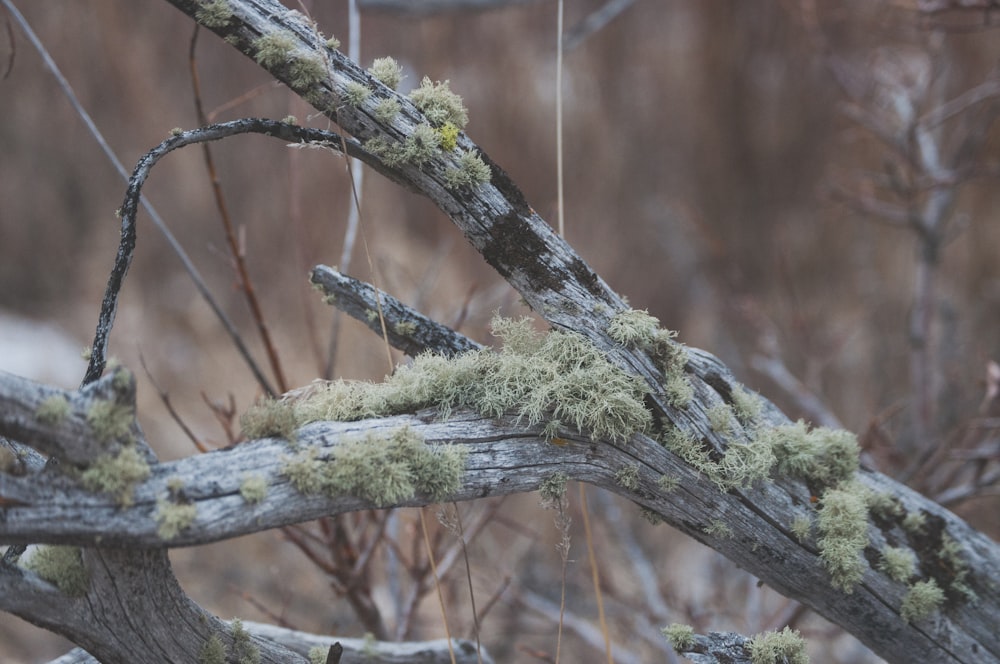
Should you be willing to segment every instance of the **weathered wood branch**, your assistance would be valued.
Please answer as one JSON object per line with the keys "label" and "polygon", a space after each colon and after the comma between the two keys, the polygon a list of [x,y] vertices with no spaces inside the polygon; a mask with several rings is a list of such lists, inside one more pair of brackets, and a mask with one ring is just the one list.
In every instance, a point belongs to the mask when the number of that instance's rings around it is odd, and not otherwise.
{"label": "weathered wood branch", "polygon": [[[432,411],[350,423],[316,422],[296,431],[294,446],[281,439],[265,439],[171,463],[152,463],[148,475],[129,487],[128,500],[86,489],[69,467],[88,467],[103,450],[114,454],[123,436],[102,437],[88,419],[87,392],[63,393],[71,415],[60,422],[37,417],[41,402],[56,393],[27,381],[6,377],[0,380],[0,406],[12,416],[0,416],[0,435],[70,462],[61,471],[0,473],[0,543],[48,542],[119,548],[86,548],[82,559],[94,585],[84,599],[70,599],[34,574],[12,567],[0,567],[0,607],[66,635],[105,661],[192,661],[211,633],[233,642],[232,628],[203,613],[176,586],[162,547],[192,545],[373,505],[355,496],[301,495],[288,478],[281,456],[305,449],[322,458],[359,436],[409,429],[429,443],[463,447],[469,453],[459,488],[449,497],[458,500],[532,490],[555,473],[604,487],[627,497],[689,535],[719,551],[785,595],[797,599],[845,628],[890,661],[981,662],[1000,660],[1000,639],[993,618],[1000,613],[1000,592],[992,576],[1000,565],[999,547],[945,509],[886,477],[863,468],[854,478],[875,493],[888,495],[893,509],[868,519],[863,578],[849,593],[832,585],[815,536],[792,532],[794,521],[812,515],[814,495],[804,481],[777,475],[748,488],[720,487],[667,450],[655,437],[637,434],[621,445],[562,430],[558,446],[512,419],[492,420],[463,410],[442,421]],[[645,349],[621,344],[608,332],[611,318],[627,309],[622,299],[536,214],[504,171],[463,134],[458,137],[459,150],[478,155],[490,166],[490,182],[480,187],[450,186],[446,173],[457,164],[456,154],[443,152],[418,164],[387,165],[365,145],[372,139],[403,140],[425,119],[417,108],[334,50],[304,17],[271,0],[229,0],[230,17],[207,26],[253,59],[260,55],[260,37],[280,32],[293,41],[287,58],[260,58],[269,72],[334,120],[349,136],[357,157],[394,181],[429,197],[449,216],[484,257],[554,328],[580,332],[619,366],[645,379],[658,431],[672,428],[700,443],[712,458],[723,459],[734,446],[754,446],[757,428],[787,425],[789,420],[768,402],[752,427],[736,424],[724,433],[710,423],[712,408],[732,404],[741,387],[714,356],[690,349],[683,369],[694,396],[681,404],[666,394],[662,364]],[[928,617],[903,620],[904,585],[880,570],[880,553],[886,545],[905,547],[915,555],[917,577],[935,579],[947,588],[943,605]],[[193,507],[191,520],[163,530],[157,515],[165,501]],[[304,56],[319,58],[328,75],[303,79],[298,64]],[[239,491],[246,476],[261,476],[267,491],[250,501]],[[301,661],[269,641],[259,640],[265,661]],[[402,110],[390,123],[376,119],[375,105],[391,98]],[[365,85],[371,96],[356,106],[344,102],[348,84]],[[172,4],[197,21],[203,2],[171,0]],[[132,419],[127,433],[143,451],[144,440]],[[416,495],[392,505],[425,505],[430,499]],[[922,527],[904,527],[904,515],[920,515]],[[131,624],[134,633],[109,634],[119,622]],[[659,480],[675,477],[678,488],[666,492]],[[941,552],[952,542],[958,549],[947,559]],[[125,594],[115,607],[107,592]]]}

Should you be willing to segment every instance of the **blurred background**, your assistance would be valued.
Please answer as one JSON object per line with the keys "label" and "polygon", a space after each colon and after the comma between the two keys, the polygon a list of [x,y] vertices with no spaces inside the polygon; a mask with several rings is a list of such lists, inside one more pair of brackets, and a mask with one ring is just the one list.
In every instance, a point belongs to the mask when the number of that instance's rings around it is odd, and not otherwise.
{"label": "blurred background", "polygon": [[[998,527],[995,469],[1000,347],[1000,226],[995,222],[1000,48],[991,8],[949,9],[949,3],[854,0],[578,0],[566,3],[563,87],[566,239],[614,289],[656,316],[686,344],[711,351],[790,416],[857,432],[871,464],[944,502],[994,537]],[[0,368],[69,388],[78,385],[118,238],[123,183],[23,33],[14,26],[0,41],[0,285]],[[220,617],[270,621],[320,633],[417,639],[444,637],[442,619],[423,576],[413,512],[342,518],[171,554],[186,591]],[[450,83],[469,108],[468,135],[511,174],[541,216],[556,221],[556,1],[391,3],[360,2],[360,64],[390,54],[404,66],[403,93],[427,76]],[[313,264],[340,264],[351,200],[345,162],[327,152],[298,150],[259,136],[242,136],[211,146],[223,192],[289,389],[325,375],[333,315],[307,283]],[[673,621],[701,630],[756,632],[792,624],[808,638],[815,662],[878,661],[856,642],[665,526],[653,527],[629,503],[589,490],[606,605],[618,662],[674,661],[657,629]],[[139,377],[140,423],[163,460],[198,453],[166,409],[152,378],[203,446],[229,445],[239,416],[263,392],[166,242],[142,213],[136,257],[124,289],[111,349]],[[175,128],[197,126],[189,56],[194,24],[164,1],[18,2],[69,83],[127,169]],[[527,314],[517,297],[432,204],[368,173],[361,188],[362,233],[345,272],[369,281],[376,265],[385,291],[483,342],[491,313]],[[559,531],[533,495],[460,506],[467,537],[482,642],[499,661],[553,661],[560,589]],[[170,155],[155,168],[145,190],[267,372],[268,364],[229,254],[201,151],[193,147]],[[328,127],[328,122],[239,53],[204,30],[193,45],[203,104],[211,122],[260,115]],[[604,652],[578,515],[571,528],[565,661],[595,661]],[[381,341],[349,318],[339,324],[333,375],[378,380],[387,372]],[[0,616],[0,659],[39,663],[64,652],[69,645],[8,615]],[[307,0],[296,6],[349,48],[348,2]],[[471,636],[466,575],[458,563],[445,577],[452,635]],[[384,544],[359,578],[349,571],[351,555],[376,540]],[[441,527],[436,543],[442,556],[456,541]]]}

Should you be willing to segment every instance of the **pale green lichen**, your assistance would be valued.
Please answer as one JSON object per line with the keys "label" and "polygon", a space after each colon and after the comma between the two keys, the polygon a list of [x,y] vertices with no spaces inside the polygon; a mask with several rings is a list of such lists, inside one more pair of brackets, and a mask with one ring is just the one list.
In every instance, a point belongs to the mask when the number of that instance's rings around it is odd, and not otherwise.
{"label": "pale green lichen", "polygon": [[166,485],[171,494],[176,494],[180,492],[184,487],[185,483],[182,477],[178,476],[172,476],[166,480]]}
{"label": "pale green lichen", "polygon": [[299,43],[294,34],[286,30],[279,30],[260,37],[252,43],[257,52],[255,58],[258,63],[268,69],[287,66],[290,84],[295,89],[300,90],[314,86],[328,77],[328,68],[322,57],[313,53],[298,53]]}
{"label": "pale green lichen", "polygon": [[46,581],[57,587],[61,592],[70,597],[83,597],[87,592],[90,581],[89,574],[83,563],[81,550],[77,547],[65,546],[52,546],[44,545],[36,548],[28,559],[23,564],[24,568],[33,572]]}
{"label": "pale green lichen", "polygon": [[730,445],[719,462],[713,460],[707,446],[690,432],[683,432],[679,429],[672,427],[665,431],[662,440],[664,446],[718,486],[721,491],[747,487],[758,481],[766,478],[775,463],[775,457],[770,447],[757,441],[748,444],[738,443]]}
{"label": "pale green lichen", "polygon": [[745,426],[755,421],[759,417],[763,407],[762,401],[758,395],[739,386],[732,390],[731,396],[733,413],[739,422]]}
{"label": "pale green lichen", "polygon": [[294,408],[289,402],[270,399],[265,399],[252,406],[239,418],[242,431],[244,437],[251,440],[270,437],[282,438],[290,441],[294,439],[298,425]]}
{"label": "pale green lichen", "polygon": [[882,558],[879,564],[879,569],[886,573],[892,579],[899,582],[906,582],[916,571],[916,558],[914,553],[910,549],[887,546],[882,551]]}
{"label": "pale green lichen", "polygon": [[638,464],[631,464],[622,467],[615,473],[615,482],[621,487],[630,491],[636,491],[639,487],[639,468]]}
{"label": "pale green lichen", "polygon": [[973,601],[977,599],[976,594],[967,583],[967,579],[969,571],[968,564],[961,556],[962,546],[946,533],[942,533],[941,545],[938,554],[947,569],[951,571],[952,577],[948,585],[951,589],[964,595],[968,600]]}
{"label": "pale green lichen", "polygon": [[68,400],[62,395],[54,395],[47,398],[41,402],[35,412],[35,416],[40,423],[51,426],[59,425],[71,412],[71,408]]}
{"label": "pale green lichen", "polygon": [[155,515],[155,519],[158,525],[157,532],[160,538],[166,541],[174,539],[185,529],[191,525],[197,516],[197,507],[193,504],[181,504],[161,498],[157,503],[157,509]]}
{"label": "pale green lichen", "polygon": [[232,631],[232,657],[236,659],[237,664],[259,664],[261,660],[260,652],[258,647],[253,641],[252,637],[245,629],[240,619],[234,618],[231,623]]}
{"label": "pale green lichen", "polygon": [[208,28],[221,28],[226,26],[233,16],[232,8],[227,0],[214,0],[204,3],[196,10],[195,17],[200,24]]}
{"label": "pale green lichen", "polygon": [[554,419],[581,432],[587,431],[596,438],[622,443],[651,426],[652,419],[642,400],[648,390],[644,382],[610,363],[601,351],[580,334],[558,330],[542,336],[534,331],[529,319],[514,321],[497,317],[493,322],[494,334],[505,341],[501,351],[478,350],[450,358],[425,353],[417,357],[410,366],[402,366],[382,384],[336,381],[319,388],[307,399],[295,403],[297,421],[353,420],[404,413],[435,406],[443,418],[458,408],[467,408],[493,418],[512,414],[529,427]]}
{"label": "pale green lichen", "polygon": [[329,650],[329,646],[313,646],[308,652],[308,657],[311,664],[325,664],[328,660]]}
{"label": "pale green lichen", "polygon": [[435,83],[428,77],[424,77],[420,86],[412,91],[409,96],[412,101],[424,114],[433,125],[440,126],[446,122],[450,122],[460,129],[464,128],[468,121],[468,114],[461,97],[450,90],[448,81]]}
{"label": "pale green lichen", "polygon": [[126,445],[117,454],[101,456],[89,467],[82,472],[80,477],[84,487],[91,491],[105,492],[116,496],[118,503],[123,506],[131,505],[133,501],[132,493],[135,486],[149,477],[151,472],[147,462],[133,445]]}
{"label": "pale green lichen", "polygon": [[297,117],[293,115],[287,115],[282,120],[283,123],[296,126],[299,124]]}
{"label": "pale green lichen", "polygon": [[261,36],[252,43],[257,52],[255,58],[258,63],[266,68],[271,68],[284,65],[289,61],[298,44],[294,34],[286,30],[280,30]]}
{"label": "pale green lichen", "polygon": [[385,434],[368,433],[362,438],[343,442],[331,451],[328,459],[319,458],[317,448],[310,448],[284,460],[281,471],[300,492],[307,494],[354,495],[381,507],[391,506],[421,493],[439,502],[458,490],[468,451],[460,446],[430,446],[410,427],[402,427]]}
{"label": "pale green lichen", "polygon": [[657,481],[657,485],[660,491],[665,494],[671,493],[677,489],[680,483],[680,479],[674,476],[662,475]]}
{"label": "pale green lichen", "polygon": [[331,37],[325,41],[325,45],[332,50],[336,50],[340,48],[341,44],[340,40],[335,37]]}
{"label": "pale green lichen", "polygon": [[645,310],[628,309],[617,313],[608,324],[607,331],[610,337],[627,348],[646,348],[653,343],[656,334],[659,328],[659,320],[651,315]]}
{"label": "pale green lichen", "polygon": [[100,442],[105,443],[116,440],[121,441],[132,440],[131,430],[134,419],[134,412],[131,406],[106,400],[96,400],[91,405],[86,414],[86,419],[92,430],[94,435]]}
{"label": "pale green lichen", "polygon": [[644,506],[640,506],[640,516],[645,520],[652,525],[658,525],[664,522],[663,516],[651,509]]}
{"label": "pale green lichen", "polygon": [[795,517],[790,527],[791,532],[795,535],[799,542],[805,542],[810,536],[812,525],[812,520],[806,516],[800,515]]}
{"label": "pale green lichen", "polygon": [[539,492],[541,499],[542,505],[547,508],[551,508],[559,503],[565,495],[568,476],[564,473],[559,472],[545,477],[539,486]]}
{"label": "pale green lichen", "polygon": [[870,512],[877,517],[886,519],[897,518],[903,515],[904,510],[898,499],[888,492],[870,492],[868,499],[868,504]]}
{"label": "pale green lichen", "polygon": [[661,630],[662,634],[666,637],[672,648],[679,653],[688,652],[695,643],[695,634],[692,626],[677,623],[673,623]]}
{"label": "pale green lichen", "polygon": [[901,523],[902,528],[911,533],[917,534],[922,532],[926,524],[926,517],[922,512],[917,511],[907,513],[907,514]]}
{"label": "pale green lichen", "polygon": [[402,79],[402,68],[392,57],[376,58],[373,62],[372,66],[368,71],[372,76],[388,87],[394,90],[397,88]]}
{"label": "pale green lichen", "polygon": [[750,640],[748,645],[751,662],[755,664],[809,664],[809,658],[806,652],[805,643],[799,632],[786,626],[781,632],[766,632],[755,636]]}
{"label": "pale green lichen", "polygon": [[351,81],[346,84],[344,88],[344,92],[342,96],[343,100],[350,106],[357,107],[364,103],[371,95],[372,91],[365,85],[355,81]]}
{"label": "pale green lichen", "polygon": [[200,649],[198,659],[199,664],[226,664],[227,650],[217,634],[212,634],[205,642]]}
{"label": "pale green lichen", "polygon": [[409,321],[396,323],[393,327],[396,333],[402,336],[409,337],[413,335],[417,332],[417,326],[415,322]]}
{"label": "pale green lichen", "polygon": [[243,476],[239,491],[242,498],[249,504],[256,504],[262,502],[266,496],[268,487],[266,478],[259,474],[249,474]]}
{"label": "pale green lichen", "polygon": [[387,98],[379,101],[375,107],[373,114],[378,121],[384,124],[389,124],[397,117],[401,110],[401,104],[395,99]]}
{"label": "pale green lichen", "polygon": [[795,424],[776,427],[762,427],[757,430],[757,441],[771,446],[777,459],[777,471],[782,474],[802,478],[828,486],[850,479],[858,468],[860,451],[855,436],[847,431],[818,428],[809,430],[804,422],[800,421]]}
{"label": "pale green lichen", "polygon": [[733,413],[729,406],[725,404],[718,404],[706,410],[706,415],[711,429],[720,435],[727,436],[732,432],[733,426]]}
{"label": "pale green lichen", "polygon": [[428,124],[424,123],[414,128],[413,132],[401,142],[392,142],[382,137],[375,137],[365,142],[365,148],[370,152],[380,158],[386,165],[393,167],[408,164],[420,166],[440,153],[440,136],[435,129]]}
{"label": "pale green lichen", "polygon": [[865,568],[861,554],[868,542],[867,499],[867,490],[857,482],[845,482],[824,492],[820,502],[817,520],[819,534],[818,545],[822,562],[830,575],[832,585],[849,594],[863,576]]}
{"label": "pale green lichen", "polygon": [[714,519],[707,525],[702,528],[703,532],[708,535],[720,539],[730,539],[734,534],[730,526],[720,519]]}
{"label": "pale green lichen", "polygon": [[669,404],[676,408],[686,408],[691,402],[694,397],[694,388],[687,376],[680,374],[671,374],[666,377],[664,384],[664,393]]}
{"label": "pale green lichen", "polygon": [[911,585],[901,604],[900,615],[905,622],[913,623],[928,617],[942,605],[945,598],[944,591],[939,587],[934,579],[929,579],[925,581],[920,581]]}
{"label": "pale green lichen", "polygon": [[471,151],[465,151],[459,157],[457,167],[450,167],[445,172],[445,184],[448,189],[456,189],[460,187],[477,187],[490,182],[491,178],[491,170],[478,154]]}

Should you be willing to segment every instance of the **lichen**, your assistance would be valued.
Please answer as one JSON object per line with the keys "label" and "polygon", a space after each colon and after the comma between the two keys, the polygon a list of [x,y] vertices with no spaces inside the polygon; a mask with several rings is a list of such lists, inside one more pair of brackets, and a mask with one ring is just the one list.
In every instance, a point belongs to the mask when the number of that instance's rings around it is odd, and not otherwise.
{"label": "lichen", "polygon": [[226,659],[227,653],[226,648],[217,634],[212,634],[205,642],[199,652],[198,660],[199,664],[226,664]]}
{"label": "lichen", "polygon": [[754,636],[748,643],[751,662],[755,664],[808,664],[809,660],[805,647],[805,642],[797,630],[793,630],[786,626],[781,632],[767,632]]}
{"label": "lichen", "polygon": [[95,400],[87,410],[86,419],[98,441],[105,443],[116,440],[123,441],[131,440],[131,429],[134,419],[134,411],[131,406],[106,400]]}
{"label": "lichen", "polygon": [[[459,157],[457,167],[450,167],[445,172],[445,184],[448,189],[456,189],[460,187],[477,187],[490,182],[491,178],[491,173],[490,169],[478,154],[471,151],[464,151]],[[442,147],[445,145],[442,138]]]}
{"label": "lichen", "polygon": [[734,534],[730,526],[720,519],[713,519],[710,523],[703,527],[702,530],[706,535],[720,539],[730,539]]}
{"label": "lichen", "polygon": [[35,415],[38,421],[43,424],[51,426],[59,425],[71,412],[71,408],[68,400],[62,395],[54,395],[47,398],[41,402],[36,410]]}
{"label": "lichen", "polygon": [[241,496],[247,503],[254,504],[262,502],[267,494],[268,485],[265,477],[259,474],[249,474],[243,476],[239,491]]}
{"label": "lichen", "polygon": [[311,664],[326,664],[329,653],[329,646],[313,646],[308,652],[308,657]]}
{"label": "lichen", "polygon": [[550,508],[558,503],[564,497],[568,480],[568,476],[564,473],[555,473],[544,478],[539,487],[539,492],[543,506]]}
{"label": "lichen", "polygon": [[[259,64],[268,69],[287,66],[290,86],[294,89],[299,90],[310,88],[327,79],[329,72],[326,62],[319,54],[308,52],[299,52],[299,42],[294,34],[287,30],[279,30],[259,37],[252,43],[256,51],[255,59]],[[320,101],[316,96],[310,96],[310,104]]]}
{"label": "lichen", "polygon": [[639,487],[639,468],[638,464],[629,464],[619,469],[615,475],[615,482],[621,487],[630,491],[636,491]]}
{"label": "lichen", "polygon": [[926,524],[926,517],[922,512],[917,511],[907,513],[900,525],[904,528],[903,529],[911,533],[917,534],[922,532]]}
{"label": "lichen", "polygon": [[202,5],[196,10],[195,17],[200,24],[208,28],[221,28],[226,26],[233,16],[232,8],[227,0],[213,0]]}
{"label": "lichen", "polygon": [[61,592],[70,597],[81,597],[85,595],[89,587],[90,579],[89,574],[83,563],[81,550],[77,547],[65,546],[52,546],[44,545],[36,548],[30,557],[23,564],[24,568],[33,572],[46,581],[56,586]]}
{"label": "lichen", "polygon": [[368,501],[379,507],[388,507],[423,493],[438,502],[458,490],[467,455],[465,448],[458,446],[430,446],[410,427],[401,427],[387,434],[367,433],[364,437],[343,442],[331,451],[329,458],[320,458],[316,448],[310,448],[284,460],[281,471],[300,492],[307,494],[323,493],[330,496],[353,495]]}
{"label": "lichen", "polygon": [[713,431],[723,436],[727,436],[732,432],[733,426],[733,413],[730,407],[725,404],[717,404],[707,410],[706,414],[709,424]]}
{"label": "lichen", "polygon": [[368,71],[372,76],[388,87],[394,90],[397,88],[402,79],[402,68],[392,57],[376,58],[373,62],[372,66]]}
{"label": "lichen", "polygon": [[373,114],[378,121],[383,124],[389,124],[397,117],[401,110],[401,104],[395,99],[387,98],[379,101],[375,107]]}
{"label": "lichen", "polygon": [[440,136],[435,129],[428,124],[423,123],[414,128],[412,133],[401,142],[392,142],[382,137],[375,137],[365,142],[365,147],[368,151],[377,156],[387,165],[391,167],[400,166],[405,164],[422,165],[440,153]]}
{"label": "lichen", "polygon": [[738,386],[731,392],[732,404],[732,410],[738,421],[745,426],[750,424],[758,419],[763,407],[760,397],[755,393],[747,390],[742,387]]}
{"label": "lichen", "polygon": [[680,483],[679,477],[663,475],[657,480],[657,485],[660,491],[665,494],[671,493],[677,489]]}
{"label": "lichen", "polygon": [[81,473],[81,480],[85,488],[91,491],[99,491],[114,495],[121,506],[132,505],[134,487],[149,477],[151,472],[147,462],[133,445],[125,445],[116,455],[103,455]]}
{"label": "lichen", "polygon": [[695,634],[692,626],[676,623],[672,623],[661,630],[662,634],[666,637],[671,646],[676,652],[681,653],[689,651],[695,643]]}
{"label": "lichen", "polygon": [[691,402],[694,397],[694,389],[689,379],[684,374],[671,374],[666,376],[664,384],[664,392],[667,401],[671,406],[682,409],[687,407]]}
{"label": "lichen", "polygon": [[831,584],[849,594],[861,579],[865,568],[861,554],[868,541],[867,532],[867,490],[857,482],[846,482],[824,492],[818,512],[817,524],[820,535],[818,542],[821,559],[831,577]]}
{"label": "lichen", "polygon": [[610,363],[600,350],[578,333],[554,331],[542,336],[533,330],[529,319],[516,321],[496,317],[493,322],[494,334],[505,341],[501,351],[475,350],[452,358],[431,354],[420,354],[411,365],[401,367],[383,383],[334,381],[316,390],[310,397],[294,404],[298,424],[329,420],[353,420],[412,412],[434,406],[444,418],[457,408],[467,408],[489,417],[516,416],[524,425],[533,426],[553,420],[614,443],[622,443],[651,426],[652,419],[642,400],[648,389],[643,381]]}
{"label": "lichen", "polygon": [[905,622],[913,623],[928,617],[941,606],[945,598],[944,592],[933,579],[915,582],[904,597],[900,609],[900,615]]}
{"label": "lichen", "polygon": [[760,427],[757,431],[757,440],[771,446],[777,459],[777,470],[780,474],[798,477],[827,486],[831,486],[850,479],[858,469],[860,451],[855,436],[847,431],[822,428],[809,429],[804,422],[800,421],[795,424],[776,427]]}
{"label": "lichen", "polygon": [[357,107],[364,103],[373,93],[365,84],[354,81],[350,81],[344,86],[343,100],[350,106]]}
{"label": "lichen", "polygon": [[800,543],[805,541],[810,536],[812,525],[812,520],[806,516],[799,515],[795,517],[790,527],[790,529]]}
{"label": "lichen", "polygon": [[882,558],[879,564],[879,569],[886,573],[892,579],[899,582],[905,582],[916,572],[916,558],[914,553],[910,549],[887,546],[882,551]]}
{"label": "lichen", "polygon": [[251,636],[245,629],[240,619],[234,618],[231,623],[232,631],[232,655],[236,660],[238,664],[259,664],[261,657],[258,646],[254,643]]}
{"label": "lichen", "polygon": [[446,122],[450,122],[460,129],[464,129],[468,121],[468,114],[461,97],[450,90],[449,81],[435,83],[428,77],[424,77],[420,86],[412,91],[409,96],[412,101],[424,114],[433,125],[440,126]]}
{"label": "lichen", "polygon": [[442,150],[450,152],[457,147],[457,139],[461,130],[451,122],[446,122],[441,127],[437,128],[440,137],[440,141]]}
{"label": "lichen", "polygon": [[286,64],[290,59],[298,43],[294,34],[286,30],[280,30],[258,37],[253,44],[257,52],[255,58],[258,63],[268,69]]}
{"label": "lichen", "polygon": [[298,425],[294,408],[289,402],[271,399],[265,399],[252,406],[239,418],[243,436],[250,440],[271,437],[282,438],[289,441],[293,440]]}
{"label": "lichen", "polygon": [[191,525],[197,516],[197,507],[193,504],[182,504],[161,498],[157,503],[157,509],[155,515],[155,519],[158,525],[157,532],[160,538],[166,541],[174,539],[185,529]]}
{"label": "lichen", "polygon": [[647,348],[652,344],[659,327],[659,320],[651,315],[645,310],[628,309],[617,313],[608,324],[607,331],[610,337],[627,348]]}

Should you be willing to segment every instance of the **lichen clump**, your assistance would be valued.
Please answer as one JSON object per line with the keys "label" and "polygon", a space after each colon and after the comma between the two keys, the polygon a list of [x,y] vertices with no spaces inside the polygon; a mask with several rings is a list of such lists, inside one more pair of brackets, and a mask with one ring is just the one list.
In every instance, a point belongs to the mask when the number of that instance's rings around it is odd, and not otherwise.
{"label": "lichen clump", "polygon": [[155,516],[158,525],[157,534],[164,540],[168,541],[174,539],[185,529],[191,525],[197,516],[197,507],[193,504],[181,504],[168,500],[162,499],[157,502],[157,510]]}
{"label": "lichen clump", "polygon": [[805,649],[805,641],[798,632],[786,626],[781,632],[767,632],[757,635],[750,640],[749,645],[750,656],[752,664],[809,664],[809,659]]}
{"label": "lichen clump", "polygon": [[46,546],[38,547],[23,564],[24,568],[30,570],[46,581],[54,585],[67,596],[74,597],[81,597],[86,594],[90,581],[89,574],[83,564],[81,550],[75,547],[65,546]]}
{"label": "lichen clump", "polygon": [[299,53],[299,43],[292,31],[280,30],[262,36],[255,40],[253,44],[257,51],[255,58],[259,64],[268,69],[287,66],[290,85],[296,89],[308,88],[326,79],[328,75],[327,65],[319,55],[311,53]]}
{"label": "lichen clump", "polygon": [[425,76],[419,86],[408,95],[413,102],[424,114],[433,125],[440,126],[450,122],[461,130],[468,124],[468,114],[461,97],[450,90],[449,81],[433,82],[430,78]]}
{"label": "lichen clump", "polygon": [[268,487],[266,478],[258,474],[251,474],[243,477],[239,491],[242,498],[249,504],[256,504],[262,502],[266,496]]}
{"label": "lichen clump", "polygon": [[864,487],[854,482],[846,482],[836,488],[825,491],[821,499],[817,522],[820,535],[818,541],[821,559],[830,575],[832,585],[849,594],[861,579],[865,568],[861,554],[868,541],[867,501]]}
{"label": "lichen clump", "polygon": [[603,353],[580,334],[558,330],[542,335],[534,331],[530,319],[513,320],[497,317],[492,321],[493,334],[504,341],[500,351],[485,349],[449,358],[432,354],[419,355],[410,366],[401,367],[382,383],[334,381],[317,389],[307,398],[284,406],[291,409],[299,426],[314,421],[350,421],[410,412],[433,407],[445,418],[455,409],[465,408],[495,418],[513,414],[523,425],[532,426],[554,420],[600,439],[621,443],[650,428],[653,418],[642,402],[647,390],[645,382],[610,363]]}
{"label": "lichen clump", "polygon": [[672,647],[676,652],[681,653],[689,651],[695,643],[695,634],[692,626],[676,623],[674,623],[662,629],[662,634],[666,637]]}
{"label": "lichen clump", "polygon": [[233,12],[228,0],[214,0],[201,5],[196,11],[195,17],[198,22],[208,28],[221,28],[226,26],[233,16]]}
{"label": "lichen clump", "polygon": [[48,425],[56,425],[60,423],[69,415],[71,408],[69,403],[65,396],[61,395],[54,395],[47,398],[40,403],[35,414],[39,422]]}
{"label": "lichen clump", "polygon": [[328,458],[320,458],[317,448],[312,447],[284,460],[281,471],[300,492],[308,494],[354,495],[381,507],[397,504],[420,493],[440,501],[458,490],[468,451],[458,446],[431,447],[409,427],[400,427],[387,435],[371,432],[360,438],[342,443],[332,450]]}
{"label": "lichen clump", "polygon": [[448,168],[445,173],[445,183],[447,188],[454,189],[461,187],[478,187],[491,181],[491,172],[489,167],[477,153],[467,151],[462,153],[459,158],[457,167]]}
{"label": "lichen clump", "polygon": [[901,605],[900,614],[904,621],[911,623],[924,619],[940,607],[945,598],[944,592],[937,584],[933,578],[913,584],[904,598]]}
{"label": "lichen clump", "polygon": [[132,424],[134,420],[134,412],[131,406],[106,400],[96,400],[89,408],[86,415],[86,419],[97,439],[101,442],[106,443],[115,440],[130,440]]}
{"label": "lichen clump", "polygon": [[384,57],[375,59],[372,66],[368,71],[372,76],[388,87],[394,90],[397,88],[402,79],[402,67],[391,57]]}
{"label": "lichen clump", "polygon": [[151,472],[147,462],[133,445],[126,445],[115,455],[106,455],[99,458],[81,474],[82,483],[89,491],[100,491],[114,495],[121,506],[130,506],[134,500],[132,494],[135,486],[149,477]]}

